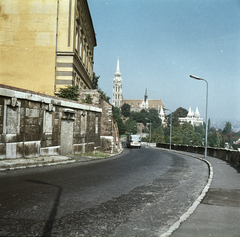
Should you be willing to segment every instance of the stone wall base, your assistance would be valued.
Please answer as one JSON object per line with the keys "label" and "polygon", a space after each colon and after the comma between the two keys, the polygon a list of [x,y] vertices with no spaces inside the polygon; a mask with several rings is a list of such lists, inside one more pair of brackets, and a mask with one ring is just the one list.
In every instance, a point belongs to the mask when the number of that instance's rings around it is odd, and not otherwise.
{"label": "stone wall base", "polygon": [[112,136],[102,136],[100,137],[101,151],[104,152],[111,154],[120,152],[122,149],[122,145],[119,139],[119,142],[114,142],[114,139],[116,139]]}
{"label": "stone wall base", "polygon": [[40,148],[40,156],[49,156],[60,155],[60,146],[54,146],[52,147],[48,147]]}

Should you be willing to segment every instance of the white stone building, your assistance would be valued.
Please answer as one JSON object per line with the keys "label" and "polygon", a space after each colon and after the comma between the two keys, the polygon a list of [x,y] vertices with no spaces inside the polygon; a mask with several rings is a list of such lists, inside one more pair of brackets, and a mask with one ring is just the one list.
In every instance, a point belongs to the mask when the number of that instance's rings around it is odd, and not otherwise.
{"label": "white stone building", "polygon": [[180,124],[184,124],[182,123],[186,122],[190,123],[194,126],[199,126],[201,123],[203,126],[203,118],[200,118],[200,114],[198,108],[199,107],[196,107],[196,111],[195,112],[191,110],[191,107],[189,107],[189,111],[188,112],[187,117],[183,118],[179,118],[179,119]]}

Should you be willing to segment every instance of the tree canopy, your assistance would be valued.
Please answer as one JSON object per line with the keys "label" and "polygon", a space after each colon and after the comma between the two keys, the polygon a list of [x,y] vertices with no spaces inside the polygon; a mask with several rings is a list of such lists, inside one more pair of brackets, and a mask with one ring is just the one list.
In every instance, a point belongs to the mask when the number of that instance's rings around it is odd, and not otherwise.
{"label": "tree canopy", "polygon": [[[151,123],[151,142],[164,142],[169,143],[170,139],[170,114],[166,116],[167,123],[163,128],[161,119],[159,117],[158,110],[153,108],[148,110],[143,109],[139,112],[130,112],[130,107],[126,104],[122,106],[121,110],[117,108],[118,114],[117,120],[119,124],[118,125],[121,130],[120,134],[124,134],[124,132],[133,133],[137,133],[137,123],[141,123],[144,125],[142,133],[150,132],[150,121]],[[204,146],[205,136],[205,130],[206,126],[205,123],[201,124],[198,126],[194,126],[190,123],[185,122],[181,126],[179,122],[179,117],[187,117],[188,112],[185,108],[179,107],[176,111],[172,112],[172,129],[171,133],[172,139],[171,139],[173,144],[180,144],[200,146]],[[208,146],[215,147],[225,147],[225,142],[228,142],[231,147],[235,141],[239,138],[240,134],[232,132],[232,126],[230,122],[226,122],[225,126],[223,130],[219,129],[218,130],[210,126],[210,118],[208,121]],[[127,118],[124,125],[121,115]],[[149,138],[142,139],[148,141]]]}
{"label": "tree canopy", "polygon": [[130,109],[132,107],[128,104],[124,103],[121,108],[121,112],[124,117],[129,117],[130,115]]}
{"label": "tree canopy", "polygon": [[116,122],[118,126],[119,134],[121,135],[125,134],[125,126],[120,116],[120,109],[117,107],[113,107],[113,118],[114,122]]}

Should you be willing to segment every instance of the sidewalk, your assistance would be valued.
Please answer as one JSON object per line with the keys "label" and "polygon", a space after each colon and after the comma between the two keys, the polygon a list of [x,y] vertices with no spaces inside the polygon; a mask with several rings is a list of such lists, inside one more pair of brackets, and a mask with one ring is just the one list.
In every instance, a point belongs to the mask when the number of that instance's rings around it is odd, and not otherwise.
{"label": "sidewalk", "polygon": [[[171,237],[205,237],[209,236],[214,237],[240,237],[240,169],[237,167],[220,159],[212,157],[207,157],[206,160],[210,162],[213,168],[213,179],[206,195],[191,215],[184,221],[180,225],[177,229],[170,234]],[[188,154],[199,157],[203,159],[205,157],[203,156],[190,153]],[[161,236],[169,236],[168,232]]]}
{"label": "sidewalk", "polygon": [[50,166],[78,162],[86,162],[105,159],[115,156],[121,153],[124,150],[122,150],[118,153],[114,153],[107,157],[98,157],[82,156],[78,155],[60,156],[42,156],[30,158],[21,158],[0,160],[0,171],[12,170],[19,169],[30,168],[46,166]]}

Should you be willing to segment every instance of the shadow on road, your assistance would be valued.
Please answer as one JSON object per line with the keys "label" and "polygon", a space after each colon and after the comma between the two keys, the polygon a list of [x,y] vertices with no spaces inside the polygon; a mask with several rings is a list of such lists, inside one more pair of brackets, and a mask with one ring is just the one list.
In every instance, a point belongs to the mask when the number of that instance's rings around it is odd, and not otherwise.
{"label": "shadow on road", "polygon": [[28,180],[26,181],[31,182],[33,183],[47,185],[54,186],[58,188],[58,192],[49,216],[47,221],[46,222],[44,227],[42,236],[45,237],[51,236],[51,234],[54,222],[56,217],[57,211],[59,205],[60,199],[62,192],[62,187],[61,187],[57,185],[52,184],[41,181],[35,180]]}

